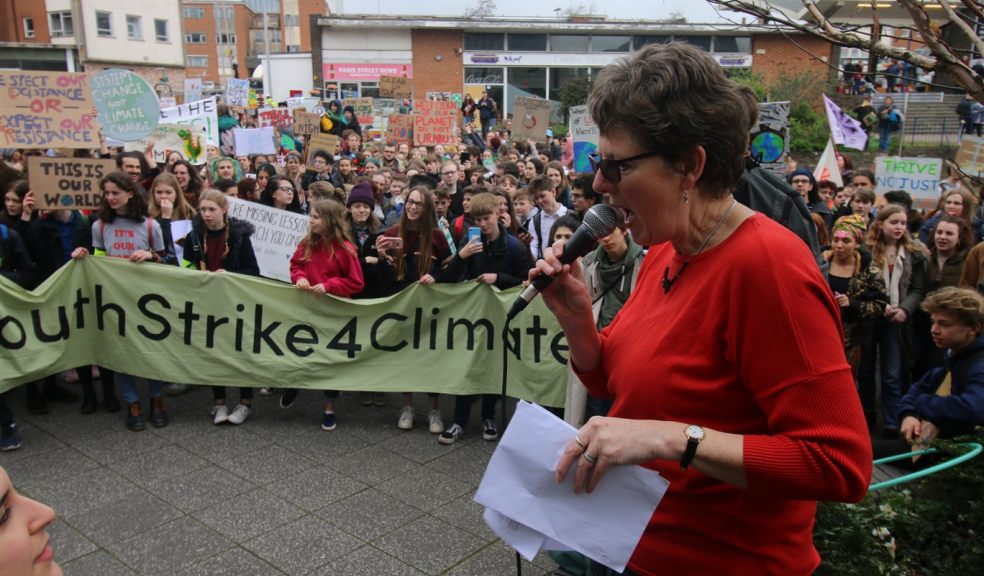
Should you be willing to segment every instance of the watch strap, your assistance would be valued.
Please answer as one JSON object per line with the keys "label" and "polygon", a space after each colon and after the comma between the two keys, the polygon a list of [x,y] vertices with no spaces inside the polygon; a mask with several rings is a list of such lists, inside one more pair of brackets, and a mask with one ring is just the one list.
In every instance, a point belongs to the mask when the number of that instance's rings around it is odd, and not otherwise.
{"label": "watch strap", "polygon": [[696,451],[700,441],[694,438],[688,438],[686,448],[680,460],[680,466],[682,470],[686,470],[693,460],[696,454]]}

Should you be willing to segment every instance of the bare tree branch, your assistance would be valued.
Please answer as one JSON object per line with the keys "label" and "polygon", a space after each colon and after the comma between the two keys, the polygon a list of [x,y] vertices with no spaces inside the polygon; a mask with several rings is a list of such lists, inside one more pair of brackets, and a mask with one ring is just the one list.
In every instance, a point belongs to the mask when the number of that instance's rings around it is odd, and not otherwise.
{"label": "bare tree branch", "polygon": [[984,10],[973,0],[962,0],[962,2],[967,9],[971,11],[977,19],[984,20]]}
{"label": "bare tree branch", "polygon": [[984,101],[984,83],[980,77],[956,57],[940,35],[939,27],[934,23],[926,12],[922,4],[916,0],[897,0],[910,15],[919,30],[924,42],[937,59],[935,70],[945,72],[954,78],[956,82],[979,101]]}
{"label": "bare tree branch", "polygon": [[938,0],[938,3],[952,23],[960,29],[971,42],[979,53],[984,54],[984,43],[981,39],[970,27],[951,7],[948,0]]}

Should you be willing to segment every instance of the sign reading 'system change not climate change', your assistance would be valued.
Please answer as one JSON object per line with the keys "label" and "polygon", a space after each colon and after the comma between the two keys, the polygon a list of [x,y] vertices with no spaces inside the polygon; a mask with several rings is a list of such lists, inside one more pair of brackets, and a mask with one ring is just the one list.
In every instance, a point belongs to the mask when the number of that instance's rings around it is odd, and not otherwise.
{"label": "sign reading 'system change not climate change'", "polygon": [[105,136],[123,141],[132,141],[146,137],[156,128],[160,111],[160,104],[154,90],[142,77],[128,70],[112,69],[100,73],[92,77],[91,86],[94,101]]}
{"label": "sign reading 'system change not climate change'", "polygon": [[0,71],[0,147],[29,148],[95,148],[99,146],[98,125],[96,120],[94,106],[86,75],[78,73],[51,72]]}

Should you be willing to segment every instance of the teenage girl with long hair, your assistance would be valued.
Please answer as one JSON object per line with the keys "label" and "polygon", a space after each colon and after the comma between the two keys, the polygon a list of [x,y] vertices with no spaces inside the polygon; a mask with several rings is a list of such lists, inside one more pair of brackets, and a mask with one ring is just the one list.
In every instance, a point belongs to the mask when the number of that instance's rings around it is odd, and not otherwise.
{"label": "teenage girl with long hair", "polygon": [[[112,172],[99,181],[103,195],[98,217],[92,224],[92,243],[94,254],[126,259],[134,263],[153,262],[160,263],[166,254],[166,250],[160,223],[148,217],[147,207],[138,186],[125,172]],[[128,406],[126,420],[127,429],[140,432],[145,426],[134,375],[115,373],[115,379]],[[158,428],[166,426],[169,422],[162,396],[163,389],[160,381],[148,379],[150,399],[151,424]],[[89,253],[85,247],[78,247],[72,253],[72,259],[84,259]]]}
{"label": "teenage girl with long hair", "polygon": [[881,271],[890,300],[882,316],[875,319],[872,338],[863,344],[859,380],[859,391],[869,428],[873,429],[876,418],[875,402],[876,390],[875,374],[880,367],[883,428],[894,437],[898,435],[899,422],[897,408],[908,379],[905,375],[908,359],[912,357],[913,336],[911,320],[925,295],[924,283],[928,254],[927,248],[909,236],[907,210],[900,205],[887,205],[881,209],[868,231],[866,245],[872,256],[872,265]]}
{"label": "teenage girl with long hair", "polygon": [[[436,223],[432,191],[425,187],[413,187],[408,194],[404,210],[397,225],[388,229],[376,239],[377,250],[389,267],[389,294],[394,294],[415,282],[426,285],[444,280],[442,272],[451,254],[446,238]],[[445,429],[438,406],[439,394],[430,394],[430,411],[428,417],[428,428],[431,433],[440,435]],[[398,422],[399,429],[408,430],[413,429],[414,419],[412,404],[412,393],[404,393],[404,404]]]}
{"label": "teenage girl with long hair", "polygon": [[282,176],[272,176],[268,181],[260,196],[260,203],[272,207],[285,210],[296,213],[303,213],[297,191],[295,186],[289,178]]}
{"label": "teenage girl with long hair", "polygon": [[[209,190],[200,197],[199,214],[193,221],[192,232],[185,238],[184,267],[210,272],[230,272],[255,276],[259,276],[259,269],[250,238],[254,230],[252,224],[228,216],[228,201],[225,195],[215,190]],[[212,386],[214,404],[211,412],[214,424],[218,425],[226,422],[237,425],[246,420],[251,413],[253,387],[239,387],[240,403],[230,414],[226,405],[226,386]]]}
{"label": "teenage girl with long hair", "polygon": [[185,159],[177,160],[168,170],[175,176],[187,204],[193,208],[197,208],[199,198],[203,190],[203,184],[200,172],[200,168],[193,165]]}
{"label": "teenage girl with long hair", "polygon": [[[297,288],[318,295],[328,294],[339,297],[348,298],[361,291],[364,284],[358,253],[349,235],[345,206],[334,200],[326,199],[317,201],[311,209],[309,231],[299,244],[290,262],[291,279]],[[335,400],[339,395],[338,390],[323,390],[327,400],[322,420],[322,430],[329,431],[336,429]],[[297,388],[288,388],[283,393],[280,403],[284,409],[292,404],[298,393]]]}
{"label": "teenage girl with long hair", "polygon": [[177,180],[170,172],[162,172],[153,180],[148,197],[148,208],[149,216],[155,219],[160,223],[167,253],[165,257],[165,263],[172,264],[178,264],[175,256],[174,243],[171,227],[172,220],[192,220],[196,214],[195,209],[188,205]]}

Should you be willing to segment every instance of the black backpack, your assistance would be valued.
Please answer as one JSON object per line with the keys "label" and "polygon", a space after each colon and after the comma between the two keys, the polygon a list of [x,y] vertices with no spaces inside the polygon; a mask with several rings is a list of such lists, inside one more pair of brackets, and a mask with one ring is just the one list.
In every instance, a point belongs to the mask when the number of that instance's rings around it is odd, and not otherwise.
{"label": "black backpack", "polygon": [[770,171],[763,169],[752,159],[746,159],[746,170],[735,187],[734,196],[738,201],[754,211],[759,212],[778,222],[798,236],[809,246],[821,270],[826,267],[826,262],[822,258],[816,229],[805,201],[785,180]]}

